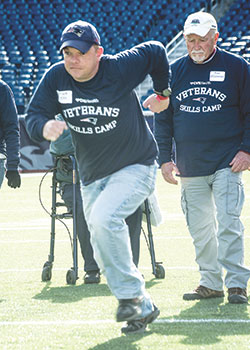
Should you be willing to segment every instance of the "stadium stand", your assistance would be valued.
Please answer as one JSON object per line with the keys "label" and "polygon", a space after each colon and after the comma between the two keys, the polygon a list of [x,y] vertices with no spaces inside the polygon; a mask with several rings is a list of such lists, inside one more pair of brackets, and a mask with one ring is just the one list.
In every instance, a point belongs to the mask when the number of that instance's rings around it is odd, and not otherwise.
{"label": "stadium stand", "polygon": [[241,55],[250,62],[250,1],[246,0],[238,0],[232,4],[229,11],[221,18],[219,24],[222,29],[220,35],[221,39],[220,43],[220,47],[224,48],[234,53]]}
{"label": "stadium stand", "polygon": [[[231,4],[226,13],[220,18],[219,25],[221,35],[219,45],[230,51],[241,55],[250,61],[250,0],[225,1],[181,0],[121,0],[15,0],[2,0],[0,4],[1,19],[0,24],[0,68],[2,78],[12,87],[15,97],[19,114],[24,113],[26,105],[43,74],[49,66],[62,58],[58,50],[60,33],[69,22],[80,19],[84,19],[96,25],[101,35],[103,45],[106,53],[112,54],[146,40],[160,40],[165,46],[175,42],[177,37],[182,38],[182,29],[184,21],[189,13],[201,10],[212,11],[213,7]],[[144,90],[138,86],[139,95],[143,99],[151,92],[149,84]],[[173,51],[177,52],[175,46]]]}

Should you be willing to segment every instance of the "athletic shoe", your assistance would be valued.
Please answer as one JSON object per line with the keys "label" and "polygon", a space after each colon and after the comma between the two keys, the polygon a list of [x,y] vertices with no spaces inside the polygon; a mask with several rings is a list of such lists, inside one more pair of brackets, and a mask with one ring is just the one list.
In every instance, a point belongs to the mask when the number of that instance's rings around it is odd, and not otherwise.
{"label": "athletic shoe", "polygon": [[96,284],[100,283],[100,272],[98,271],[88,271],[84,276],[84,283],[87,284]]}
{"label": "athletic shoe", "polygon": [[139,297],[141,298],[127,299],[120,299],[117,311],[116,318],[117,322],[129,321],[137,319],[141,315],[142,311],[141,307],[142,305],[143,297]]}
{"label": "athletic shoe", "polygon": [[248,290],[239,288],[235,287],[237,288],[229,288],[228,291],[228,299],[229,303],[235,304],[239,304],[248,303],[247,291]]}
{"label": "athletic shoe", "polygon": [[224,292],[222,291],[213,290],[209,288],[199,285],[195,290],[189,293],[185,293],[183,296],[183,299],[185,300],[189,300],[206,299],[211,298],[224,297]]}
{"label": "athletic shoe", "polygon": [[159,315],[160,314],[160,310],[154,305],[154,309],[153,312],[144,318],[142,319],[130,321],[128,321],[126,326],[121,328],[121,332],[125,334],[126,335],[133,334],[142,333],[145,331],[148,324],[153,322]]}

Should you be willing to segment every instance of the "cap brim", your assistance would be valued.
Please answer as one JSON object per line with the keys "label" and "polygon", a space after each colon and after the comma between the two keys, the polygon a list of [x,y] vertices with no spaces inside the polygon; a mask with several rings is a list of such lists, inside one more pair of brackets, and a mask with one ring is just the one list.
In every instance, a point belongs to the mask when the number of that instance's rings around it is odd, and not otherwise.
{"label": "cap brim", "polygon": [[206,36],[206,35],[209,31],[212,28],[205,28],[200,26],[200,27],[191,26],[184,30],[184,35],[195,34],[202,37]]}
{"label": "cap brim", "polygon": [[88,52],[91,47],[94,43],[92,42],[83,41],[75,40],[68,40],[64,42],[63,43],[60,48],[60,52],[66,47],[72,47],[76,49],[77,49],[83,53],[84,53]]}

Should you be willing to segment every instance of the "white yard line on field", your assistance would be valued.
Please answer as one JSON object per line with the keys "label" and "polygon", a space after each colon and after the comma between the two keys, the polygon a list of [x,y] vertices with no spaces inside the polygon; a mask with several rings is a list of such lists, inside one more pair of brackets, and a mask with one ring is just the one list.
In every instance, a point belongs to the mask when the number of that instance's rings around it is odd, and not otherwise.
{"label": "white yard line on field", "polygon": [[[12,273],[29,272],[35,272],[40,271],[38,272],[42,271],[42,268],[25,268],[19,269],[15,268],[11,268],[9,269],[0,269],[0,273],[7,273],[14,272]],[[53,271],[67,271],[68,268],[64,267],[66,268],[53,268]]]}
{"label": "white yard line on field", "polygon": [[[156,236],[153,235],[153,239],[156,240],[189,240],[192,238],[188,235],[184,236],[168,236],[163,234],[163,236],[159,236],[159,234]],[[20,240],[8,240],[4,239],[6,240],[0,240],[0,243],[34,243],[38,242],[38,243],[42,242],[46,242],[49,240],[29,240],[31,239],[25,240],[26,239]],[[23,228],[19,227],[19,228],[12,229],[14,228],[5,229],[1,229],[0,227],[0,232],[3,231],[12,231],[17,230],[15,231],[26,230],[39,230],[42,228],[33,227],[35,228],[29,227],[31,228]],[[244,237],[245,239],[249,239],[250,237],[250,235],[245,235]],[[43,227],[48,230],[48,234],[50,229],[49,227],[48,227]],[[59,241],[62,242],[66,240],[56,240],[58,243]],[[147,234],[146,237],[148,237]]]}
{"label": "white yard line on field", "polygon": [[[47,240],[36,240],[32,239],[26,240],[0,240],[0,244],[14,244],[12,243],[18,244],[35,243],[49,243],[49,236]],[[69,242],[69,239],[56,239],[56,243],[60,243]]]}
{"label": "white yard line on field", "polygon": [[[15,273],[24,272],[34,272],[41,271],[41,268],[24,268],[20,269],[16,268],[11,268],[9,269],[0,269],[0,273],[9,273],[11,272]],[[194,266],[195,267],[189,266],[169,266],[168,265],[167,270],[179,270],[198,271],[198,268]],[[66,267],[57,268],[59,267],[53,267],[53,271],[65,271],[69,268]],[[153,268],[149,267],[145,267],[141,266],[138,268],[141,270],[150,270]]]}
{"label": "white yard line on field", "polygon": [[1,223],[0,231],[11,231],[30,230],[38,230],[50,227],[50,220],[44,219],[46,220],[41,220],[33,221],[29,223],[17,222],[13,223]]}
{"label": "white yard line on field", "polygon": [[22,226],[16,227],[18,226],[14,227],[12,226],[6,227],[2,227],[0,228],[0,232],[3,231],[3,232],[6,231],[23,231],[30,230],[28,231],[34,230],[38,230],[47,229],[48,231],[49,227],[49,223],[48,225],[32,226]]}
{"label": "white yard line on field", "polygon": [[[0,326],[48,326],[52,325],[59,326],[89,325],[104,324],[111,324],[116,323],[115,320],[107,319],[105,320],[57,320],[53,321],[43,320],[34,321],[36,320],[22,321],[0,321]],[[250,324],[250,319],[173,319],[166,319],[158,319],[153,323],[162,324],[169,324],[186,323],[184,324],[217,323],[226,324],[230,323],[237,324]]]}
{"label": "white yard line on field", "polygon": [[176,323],[192,323],[190,324],[198,323],[196,324],[203,323],[250,323],[250,319],[176,319],[172,318],[174,319],[159,319],[153,322],[158,323],[160,323],[158,324],[165,323],[173,324]]}

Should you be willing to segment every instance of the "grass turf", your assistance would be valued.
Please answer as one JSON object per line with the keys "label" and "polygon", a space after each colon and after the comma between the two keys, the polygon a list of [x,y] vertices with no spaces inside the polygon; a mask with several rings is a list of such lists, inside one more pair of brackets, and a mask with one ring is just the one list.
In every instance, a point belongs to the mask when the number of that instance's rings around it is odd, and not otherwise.
{"label": "grass turf", "polygon": [[[141,254],[139,267],[145,278],[147,289],[162,312],[156,322],[149,326],[149,330],[144,335],[122,336],[120,332],[121,325],[113,321],[118,301],[110,293],[103,275],[101,285],[83,285],[83,261],[79,255],[79,278],[75,285],[66,285],[66,272],[72,265],[72,257],[69,236],[64,226],[57,221],[56,230],[55,259],[52,272],[52,279],[48,282],[41,282],[42,267],[49,254],[50,224],[50,217],[42,208],[39,202],[38,189],[43,174],[22,175],[22,185],[20,189],[10,189],[5,181],[0,192],[0,211],[1,215],[0,238],[0,349],[13,350],[21,349],[30,350],[38,349],[46,350],[69,349],[94,350],[183,349],[250,349],[250,330],[249,305],[232,305],[227,303],[227,298],[190,302],[182,300],[182,295],[196,286],[199,280],[199,275],[195,260],[193,247],[180,206],[180,186],[169,185],[163,181],[159,171],[157,179],[157,189],[160,206],[165,220],[161,225],[153,229],[156,260],[162,261],[166,272],[165,280],[156,279],[152,273],[151,261],[145,238],[141,237]],[[245,264],[250,266],[250,172],[244,172],[246,199],[242,217],[245,228]],[[51,174],[45,177],[42,187],[42,201],[50,213],[51,205]],[[71,219],[66,222],[72,232]],[[146,234],[147,230],[143,223]]]}

